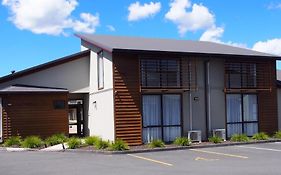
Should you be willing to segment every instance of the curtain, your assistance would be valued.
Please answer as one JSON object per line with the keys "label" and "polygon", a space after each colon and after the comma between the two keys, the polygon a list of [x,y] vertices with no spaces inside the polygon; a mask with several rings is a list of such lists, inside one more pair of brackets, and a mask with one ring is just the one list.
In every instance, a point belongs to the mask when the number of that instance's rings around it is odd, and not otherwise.
{"label": "curtain", "polygon": [[[256,122],[258,121],[257,106],[257,96],[255,95],[243,95],[243,109],[244,121],[249,122]],[[244,132],[249,136],[251,136],[258,132],[258,123],[244,123]]]}
{"label": "curtain", "polygon": [[174,141],[176,137],[180,137],[181,135],[181,127],[179,126],[168,126],[171,125],[181,125],[181,99],[180,95],[163,95],[163,125],[167,127],[164,127],[164,140],[165,142]]}
{"label": "curtain", "polygon": [[157,95],[143,95],[143,128],[143,142],[145,143],[149,142],[154,139],[160,139],[162,138],[161,127],[156,127],[161,125],[161,96]]}
{"label": "curtain", "polygon": [[[238,122],[242,122],[242,110],[241,99],[241,95],[239,94],[229,94],[226,96],[227,104],[227,123]],[[242,132],[242,123],[240,124],[227,124],[227,133],[228,137],[230,137],[234,134],[241,134]]]}

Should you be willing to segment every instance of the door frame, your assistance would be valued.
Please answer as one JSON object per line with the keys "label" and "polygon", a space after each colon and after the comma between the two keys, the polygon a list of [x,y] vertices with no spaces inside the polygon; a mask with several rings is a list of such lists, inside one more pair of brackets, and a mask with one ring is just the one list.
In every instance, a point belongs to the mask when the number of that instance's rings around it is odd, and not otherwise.
{"label": "door frame", "polygon": [[[76,108],[77,122],[76,127],[77,125],[77,134],[68,134],[71,135],[75,135],[79,137],[83,137],[85,134],[85,124],[84,120],[85,122],[84,109],[84,100],[80,99],[75,99],[77,100],[69,100],[68,103],[68,109],[75,108]],[[83,129],[81,132],[81,126],[83,123]],[[77,102],[75,103],[72,102]],[[82,115],[81,113],[82,110]],[[69,126],[69,123],[68,124]]]}

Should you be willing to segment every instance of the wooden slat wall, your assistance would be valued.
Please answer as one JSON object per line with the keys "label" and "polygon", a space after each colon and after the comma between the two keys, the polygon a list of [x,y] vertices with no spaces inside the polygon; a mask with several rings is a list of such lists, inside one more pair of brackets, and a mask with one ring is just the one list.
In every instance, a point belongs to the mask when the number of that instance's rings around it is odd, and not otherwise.
{"label": "wooden slat wall", "polygon": [[[54,93],[50,94],[26,94],[4,95],[2,96],[3,102],[3,136],[5,140],[9,137],[18,135],[22,137],[33,135],[38,135],[44,138],[57,133],[64,133],[68,136],[68,111],[67,100],[68,98],[66,93],[61,94]],[[53,100],[65,100],[66,104],[66,109],[54,109],[53,104]]]}
{"label": "wooden slat wall", "polygon": [[270,81],[271,83],[271,91],[263,91],[259,92],[258,96],[259,110],[259,128],[260,132],[265,132],[269,134],[272,134],[278,130],[278,119],[277,100],[277,95],[276,76],[276,60],[275,62],[274,60],[269,62],[269,64],[264,64],[264,66],[267,65],[272,69],[270,69],[271,75]]}
{"label": "wooden slat wall", "polygon": [[119,138],[125,141],[130,145],[142,145],[142,130],[141,109],[140,105],[141,101],[139,73],[139,60],[136,55],[122,54],[113,54],[114,77],[114,81],[115,103],[115,136],[117,140]]}

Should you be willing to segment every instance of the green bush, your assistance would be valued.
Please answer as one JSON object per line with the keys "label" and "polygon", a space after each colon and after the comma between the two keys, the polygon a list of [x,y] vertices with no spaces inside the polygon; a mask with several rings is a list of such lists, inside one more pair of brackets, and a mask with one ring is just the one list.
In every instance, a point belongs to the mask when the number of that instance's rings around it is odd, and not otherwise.
{"label": "green bush", "polygon": [[44,146],[44,143],[40,137],[38,136],[28,136],[30,137],[26,137],[23,141],[21,145],[22,147],[27,148],[38,148],[42,146],[43,144]]}
{"label": "green bush", "polygon": [[214,137],[210,137],[208,140],[213,143],[218,144],[216,143],[220,143],[224,140],[222,138],[217,136],[212,136]]}
{"label": "green bush", "polygon": [[157,140],[152,140],[149,144],[148,146],[151,148],[164,147],[165,147],[165,146],[164,142],[160,139],[155,139]]}
{"label": "green bush", "polygon": [[21,144],[21,140],[20,136],[13,136],[11,137],[4,142],[4,146],[7,147],[16,146],[20,146]]}
{"label": "green bush", "polygon": [[48,146],[51,146],[63,143],[64,142],[68,139],[67,138],[64,134],[56,134],[54,135],[53,135],[47,138],[45,141]]}
{"label": "green bush", "polygon": [[262,132],[258,133],[257,133],[253,135],[252,139],[257,140],[268,140],[269,138],[269,137],[266,133]]}
{"label": "green bush", "polygon": [[82,144],[81,139],[80,139],[76,137],[72,137],[67,140],[67,144],[69,149],[74,149],[79,148]]}
{"label": "green bush", "polygon": [[129,150],[129,148],[128,144],[123,141],[124,140],[118,139],[116,141],[112,143],[110,147],[112,149],[110,150],[118,151]]}
{"label": "green bush", "polygon": [[85,140],[86,145],[93,146],[95,145],[98,140],[100,140],[100,138],[96,136],[88,136],[90,137],[86,137]]}
{"label": "green bush", "polygon": [[173,143],[176,145],[181,146],[189,146],[191,144],[191,140],[186,137],[177,137]]}
{"label": "green bush", "polygon": [[109,147],[110,146],[110,142],[109,141],[105,141],[101,139],[100,139],[96,142],[95,147],[98,149],[105,149]]}
{"label": "green bush", "polygon": [[274,138],[281,139],[281,131],[279,131],[274,134]]}
{"label": "green bush", "polygon": [[233,136],[232,134],[231,141],[236,142],[246,142],[250,141],[250,139],[247,135],[243,134],[234,134]]}

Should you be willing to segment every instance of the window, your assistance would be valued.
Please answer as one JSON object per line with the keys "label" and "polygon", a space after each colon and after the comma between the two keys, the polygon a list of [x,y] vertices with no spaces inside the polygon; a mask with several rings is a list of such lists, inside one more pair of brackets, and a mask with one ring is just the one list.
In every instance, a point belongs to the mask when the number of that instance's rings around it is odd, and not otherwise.
{"label": "window", "polygon": [[65,109],[66,105],[64,104],[66,103],[65,100],[55,100],[53,103],[54,109]]}
{"label": "window", "polygon": [[98,53],[97,67],[98,75],[98,89],[103,89],[104,87],[104,64],[103,51],[102,51]]}
{"label": "window", "polygon": [[226,87],[230,89],[233,88],[256,88],[257,86],[257,81],[256,64],[254,63],[226,63]]}
{"label": "window", "polygon": [[141,62],[141,67],[142,83],[141,83],[143,87],[149,87],[153,88],[160,87],[174,87],[176,88],[181,86],[180,67],[180,60],[176,59],[142,59]]}
{"label": "window", "polygon": [[234,134],[241,134],[243,133],[249,136],[251,136],[258,132],[258,118],[257,95],[255,94],[227,94],[226,96],[227,108],[227,133],[228,137],[230,137]]}
{"label": "window", "polygon": [[180,137],[181,135],[181,96],[177,94],[166,94],[162,95],[143,95],[142,99],[143,105],[143,142],[146,143],[151,141],[155,139],[161,139],[167,142],[173,141],[176,137]]}

